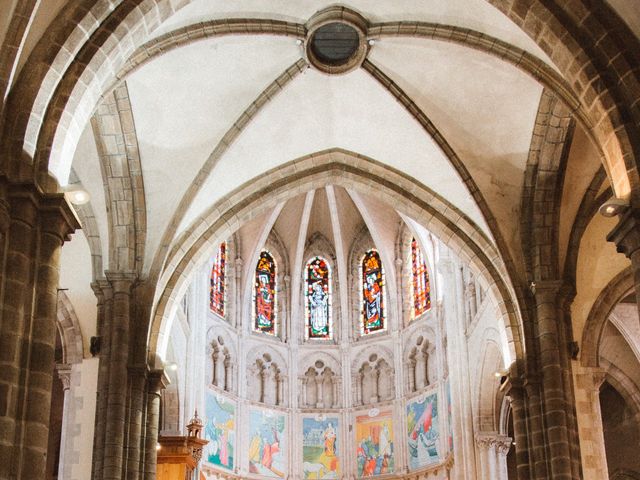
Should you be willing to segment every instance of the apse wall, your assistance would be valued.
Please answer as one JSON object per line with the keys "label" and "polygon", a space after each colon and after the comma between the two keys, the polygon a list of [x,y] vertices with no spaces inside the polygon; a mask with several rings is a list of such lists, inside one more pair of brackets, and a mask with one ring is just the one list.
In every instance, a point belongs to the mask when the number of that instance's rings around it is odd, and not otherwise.
{"label": "apse wall", "polygon": [[[306,336],[304,284],[290,279],[286,257],[278,252],[278,239],[270,237],[264,246],[280,269],[277,276],[280,325],[268,334],[257,328],[255,315],[256,299],[251,290],[261,285],[253,276],[258,262],[240,260],[243,249],[237,236],[225,242],[226,281],[216,285],[215,264],[220,251],[198,273],[179,310],[170,337],[168,362],[177,363],[172,385],[163,393],[164,406],[161,427],[165,434],[180,433],[196,409],[205,423],[204,436],[209,442],[203,454],[201,468],[205,478],[447,478],[454,462],[453,416],[461,417],[460,399],[451,396],[450,364],[460,368],[446,344],[452,327],[476,336],[479,314],[483,312],[484,290],[468,269],[447,268],[456,277],[447,284],[447,290],[457,306],[446,309],[434,264],[438,256],[436,240],[429,237],[421,243],[430,262],[427,269],[431,280],[430,300],[427,310],[415,316],[411,285],[411,235],[406,231],[397,240],[395,262],[385,272],[387,283],[391,275],[396,289],[386,289],[386,327],[367,335],[356,326],[361,313],[358,304],[359,289],[352,286],[362,272],[353,261],[348,261],[349,275],[333,274],[332,291],[342,293],[331,305],[335,331],[332,337],[320,340]],[[331,265],[335,260],[330,251],[307,249],[308,256],[323,254]],[[211,303],[222,297],[227,298],[223,311]],[[361,259],[363,252],[353,251],[348,257]],[[339,278],[347,278],[350,285],[340,285]],[[456,283],[461,283],[463,289],[454,295]],[[223,288],[223,297],[215,291]]]}
{"label": "apse wall", "polygon": [[293,346],[260,338],[237,338],[229,324],[209,312],[206,351],[204,406],[201,415],[205,423],[204,436],[210,442],[203,455],[202,472],[209,478],[224,478],[235,475],[245,478],[346,478],[375,476],[384,477],[431,471],[435,478],[446,478],[446,465],[451,459],[452,442],[449,391],[444,362],[434,345],[429,346],[428,337],[435,344],[438,316],[434,308],[403,330],[382,335],[345,349],[339,346]]}

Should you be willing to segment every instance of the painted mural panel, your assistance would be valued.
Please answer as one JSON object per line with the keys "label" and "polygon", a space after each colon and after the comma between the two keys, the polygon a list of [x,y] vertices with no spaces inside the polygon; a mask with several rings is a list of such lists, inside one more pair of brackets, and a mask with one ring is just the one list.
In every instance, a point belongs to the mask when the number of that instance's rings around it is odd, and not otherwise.
{"label": "painted mural panel", "polygon": [[249,471],[254,474],[278,478],[285,478],[287,470],[287,454],[288,448],[285,429],[285,415],[280,412],[260,409],[250,409],[249,436],[250,440],[249,447]]}
{"label": "painted mural panel", "polygon": [[303,466],[304,478],[323,479],[339,479],[340,469],[339,455],[340,455],[338,439],[339,435],[339,421],[338,417],[329,417],[319,421],[315,418],[303,418]]}
{"label": "painted mural panel", "polygon": [[370,477],[393,473],[395,465],[392,417],[391,411],[384,411],[373,417],[367,414],[356,416],[356,452],[358,477]]}
{"label": "painted mural panel", "polygon": [[407,432],[409,467],[410,471],[422,468],[440,461],[439,446],[439,439],[438,408],[437,393],[433,393],[421,399],[415,401],[407,405]]}
{"label": "painted mural panel", "polygon": [[206,421],[204,431],[205,439],[209,440],[209,444],[205,446],[204,453],[204,460],[209,463],[218,467],[222,467],[229,470],[233,470],[235,457],[235,404],[211,391],[211,390],[206,391],[205,408]]}

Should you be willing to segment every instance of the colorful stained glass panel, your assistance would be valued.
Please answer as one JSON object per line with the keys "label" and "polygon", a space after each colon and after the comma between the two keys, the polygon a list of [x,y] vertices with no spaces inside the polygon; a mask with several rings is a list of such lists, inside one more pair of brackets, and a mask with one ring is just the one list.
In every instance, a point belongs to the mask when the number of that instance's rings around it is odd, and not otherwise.
{"label": "colorful stained glass panel", "polygon": [[412,279],[411,290],[413,302],[412,319],[427,311],[431,307],[430,292],[430,286],[428,272],[426,262],[419,245],[415,238],[413,238],[411,244]]}
{"label": "colorful stained glass panel", "polygon": [[331,294],[330,271],[327,261],[320,257],[315,257],[308,262],[306,266],[306,276],[305,280],[306,286],[305,292],[306,302],[307,338],[314,338],[327,339],[331,337]]}
{"label": "colorful stained glass panel", "polygon": [[362,295],[362,306],[361,310],[362,320],[361,329],[363,334],[367,334],[376,331],[384,329],[385,325],[384,306],[384,274],[380,257],[377,251],[373,249],[367,252],[362,260],[361,269]]}
{"label": "colorful stained glass panel", "polygon": [[210,309],[215,313],[223,317],[225,314],[225,285],[226,251],[227,250],[226,241],[220,244],[217,252],[212,269],[210,279]]}
{"label": "colorful stained glass panel", "polygon": [[274,335],[276,334],[276,265],[269,251],[263,250],[260,254],[255,273],[254,288],[254,329],[261,332]]}

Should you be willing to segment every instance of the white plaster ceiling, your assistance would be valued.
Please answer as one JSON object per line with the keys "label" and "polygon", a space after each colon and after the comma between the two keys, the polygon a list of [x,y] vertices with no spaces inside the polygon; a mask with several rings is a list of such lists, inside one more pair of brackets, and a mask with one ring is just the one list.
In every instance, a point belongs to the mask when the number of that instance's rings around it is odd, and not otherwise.
{"label": "white plaster ceiling", "polygon": [[581,239],[576,270],[576,296],[571,307],[571,314],[574,338],[581,341],[585,323],[593,305],[601,292],[614,277],[629,265],[628,259],[623,255],[617,254],[615,243],[603,241],[613,229],[617,223],[616,218],[608,218],[601,215],[595,215],[588,225]]}
{"label": "white plaster ceiling", "polygon": [[[257,257],[257,253],[263,246],[254,242],[265,229],[276,233],[285,251],[279,253],[288,255],[290,268],[289,275],[301,277],[304,264],[308,259],[303,256],[304,250],[314,236],[319,233],[331,244],[336,255],[337,266],[347,265],[349,254],[354,244],[360,237],[364,228],[368,231],[374,242],[374,246],[380,251],[385,265],[394,264],[396,239],[401,223],[400,215],[389,205],[374,198],[374,196],[348,191],[341,187],[332,185],[335,198],[335,211],[331,210],[326,189],[322,188],[313,191],[313,199],[307,221],[304,213],[306,193],[287,200],[271,227],[268,213],[260,215],[240,228],[236,237],[240,239],[243,247],[240,253],[245,261],[245,276],[251,276],[255,265],[248,261]],[[342,226],[339,233],[334,232],[333,223]],[[338,249],[336,243],[343,247]],[[340,258],[341,251],[344,258]],[[296,258],[300,260],[297,264]]]}
{"label": "white plaster ceiling", "polygon": [[[493,213],[506,240],[515,249],[519,244],[519,211],[524,171],[526,166],[533,128],[542,91],[541,85],[517,68],[495,57],[454,44],[416,39],[386,39],[376,44],[370,54],[371,60],[390,76],[416,103],[436,126],[456,152],[479,187]],[[407,55],[413,59],[410,63],[404,59]],[[455,197],[446,197],[455,204]]]}
{"label": "white plaster ceiling", "polygon": [[272,81],[299,58],[299,51],[293,39],[271,37],[230,36],[203,41],[169,52],[135,72],[127,80],[139,145],[145,189],[148,225],[145,264],[148,268],[170,218],[186,190],[218,142],[244,111]]}
{"label": "white plaster ceiling", "polygon": [[586,190],[589,186],[595,174],[602,164],[597,151],[581,126],[576,126],[567,162],[561,201],[562,209],[559,216],[559,266],[564,268],[570,234],[579,208]]}
{"label": "white plaster ceiling", "polygon": [[[351,0],[340,4],[356,10],[373,23],[407,20],[446,24],[475,30],[498,38],[525,50],[551,64],[548,57],[529,36],[497,9],[484,0],[395,0],[391,1],[371,0]],[[164,23],[153,35],[160,35],[183,26],[212,19],[227,18],[270,18],[300,23],[304,23],[316,12],[337,3],[332,0],[233,0],[196,0],[181,9]]]}
{"label": "white plaster ceiling", "polygon": [[297,77],[258,114],[215,167],[181,223],[181,230],[201,214],[207,205],[221,198],[235,188],[275,166],[308,154],[333,147],[339,147],[368,156],[405,172],[453,203],[481,227],[488,231],[480,212],[459,176],[439,148],[414,119],[382,86],[364,71],[358,70],[346,75],[330,77],[310,69]]}
{"label": "white plaster ceiling", "polygon": [[103,266],[107,270],[109,263],[109,229],[106,205],[104,185],[96,144],[95,137],[90,123],[88,123],[81,136],[73,160],[72,167],[76,173],[84,189],[89,193],[91,205],[97,223],[101,246]]}

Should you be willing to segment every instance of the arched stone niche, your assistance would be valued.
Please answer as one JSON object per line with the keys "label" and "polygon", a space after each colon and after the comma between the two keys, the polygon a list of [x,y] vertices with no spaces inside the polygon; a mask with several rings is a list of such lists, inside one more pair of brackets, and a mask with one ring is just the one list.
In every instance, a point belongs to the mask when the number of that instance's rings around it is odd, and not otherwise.
{"label": "arched stone niche", "polygon": [[304,356],[308,359],[300,365],[299,373],[299,406],[303,408],[313,408],[322,409],[337,408],[341,407],[342,387],[341,369],[339,363],[332,355],[322,352],[314,352]]}
{"label": "arched stone niche", "polygon": [[431,328],[424,328],[419,330],[425,334],[417,333],[408,337],[405,346],[404,368],[405,372],[405,392],[410,393],[421,391],[438,380],[438,374],[435,341],[435,334]]}
{"label": "arched stone niche", "polygon": [[236,393],[237,391],[236,372],[237,356],[228,332],[221,328],[210,327],[207,333],[206,356],[208,360],[206,369],[207,371],[207,377],[212,385],[224,391]]}
{"label": "arched stone niche", "polygon": [[357,356],[352,364],[352,386],[354,391],[353,402],[354,406],[370,405],[395,399],[395,373],[392,353],[387,347],[379,345],[365,347]]}
{"label": "arched stone niche", "polygon": [[283,357],[275,350],[267,346],[254,348],[250,351],[247,357],[247,372],[246,376],[247,382],[247,399],[270,406],[287,406],[287,401],[286,384],[287,374],[286,363]]}

